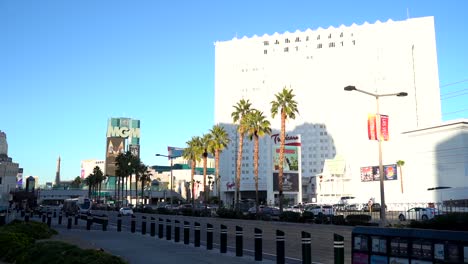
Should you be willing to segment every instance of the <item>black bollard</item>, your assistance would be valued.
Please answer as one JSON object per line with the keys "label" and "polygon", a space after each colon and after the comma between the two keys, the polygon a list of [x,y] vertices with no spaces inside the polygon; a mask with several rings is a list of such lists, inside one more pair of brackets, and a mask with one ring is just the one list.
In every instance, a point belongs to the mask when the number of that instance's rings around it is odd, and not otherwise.
{"label": "black bollard", "polygon": [[302,263],[305,264],[310,264],[312,263],[311,254],[311,234],[307,232],[302,231]]}
{"label": "black bollard", "polygon": [[334,263],[337,264],[344,264],[344,237],[335,233],[334,236]]}
{"label": "black bollard", "polygon": [[131,233],[135,233],[136,229],[136,219],[134,218],[136,218],[133,214],[131,217]]}
{"label": "black bollard", "polygon": [[207,226],[206,230],[207,234],[207,244],[206,246],[207,250],[212,250],[213,248],[213,225],[208,223]]}
{"label": "black bollard", "polygon": [[62,217],[62,212],[59,212],[58,223],[60,226],[62,224],[62,220],[63,216]]}
{"label": "black bollard", "polygon": [[237,257],[243,256],[243,231],[242,227],[238,226],[236,226],[236,256],[239,256]]}
{"label": "black bollard", "polygon": [[142,227],[141,231],[142,235],[145,235],[146,233],[146,229],[147,225],[146,220],[146,216],[142,216]]}
{"label": "black bollard", "polygon": [[34,211],[31,211],[30,214],[30,218],[34,218]]}
{"label": "black bollard", "polygon": [[67,227],[67,229],[71,229],[72,223],[72,217],[70,216],[68,216]]}
{"label": "black bollard", "polygon": [[158,238],[161,239],[163,238],[163,222],[164,222],[162,218],[159,218],[158,221]]}
{"label": "black bollard", "polygon": [[53,218],[56,218],[57,216],[56,210],[54,210],[53,214]]}
{"label": "black bollard", "polygon": [[196,247],[200,247],[200,223],[196,222],[195,221],[194,232],[194,246]]}
{"label": "black bollard", "polygon": [[74,221],[74,225],[78,225],[78,223],[79,215],[75,215]]}
{"label": "black bollard", "polygon": [[87,225],[86,223],[86,229],[89,230],[91,229],[91,226],[93,221],[93,217],[90,215],[88,215],[86,219],[87,223],[86,221]]}
{"label": "black bollard", "polygon": [[153,238],[155,235],[155,219],[156,218],[152,217],[150,219],[150,234]]}
{"label": "black bollard", "polygon": [[262,230],[258,228],[256,228],[254,229],[255,249],[255,261],[262,261]]}
{"label": "black bollard", "polygon": [[226,253],[227,251],[227,226],[223,225],[221,225],[220,232],[220,253]]}
{"label": "black bollard", "polygon": [[25,222],[29,222],[29,215],[27,214],[25,214],[24,220]]}
{"label": "black bollard", "polygon": [[51,215],[49,212],[47,215],[47,225],[50,229],[51,225]]}
{"label": "black bollard", "polygon": [[188,221],[184,221],[184,244],[189,244],[190,238],[189,236],[190,232],[190,223]]}
{"label": "black bollard", "polygon": [[177,220],[175,220],[174,223],[174,242],[179,242],[180,240],[180,222]]}
{"label": "black bollard", "polygon": [[166,219],[166,240],[171,240],[172,231],[171,228],[171,221],[170,219]]}
{"label": "black bollard", "polygon": [[42,213],[42,222],[45,223],[46,221],[46,214],[44,213]]}
{"label": "black bollard", "polygon": [[118,214],[117,219],[117,231],[120,232],[122,231],[122,218],[121,214]]}
{"label": "black bollard", "polygon": [[107,228],[109,220],[107,215],[105,215],[101,218],[103,218],[102,221],[102,229],[103,231],[107,231]]}
{"label": "black bollard", "polygon": [[22,218],[25,217],[25,211],[23,210],[21,210],[21,216]]}
{"label": "black bollard", "polygon": [[276,250],[277,260],[277,264],[284,264],[285,262],[285,237],[284,232],[280,230],[276,230]]}

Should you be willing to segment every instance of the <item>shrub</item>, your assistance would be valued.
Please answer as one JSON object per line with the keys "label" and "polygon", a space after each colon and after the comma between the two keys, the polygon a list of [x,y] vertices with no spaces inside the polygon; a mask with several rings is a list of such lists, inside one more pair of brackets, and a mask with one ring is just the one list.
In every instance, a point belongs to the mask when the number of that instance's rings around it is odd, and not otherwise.
{"label": "shrub", "polygon": [[345,219],[348,224],[353,225],[367,225],[371,219],[371,216],[366,214],[350,214],[352,215],[347,215]]}
{"label": "shrub", "polygon": [[158,210],[156,210],[158,214],[162,214],[167,215],[173,214],[173,212],[166,208],[162,207],[158,208],[156,209]]}
{"label": "shrub", "polygon": [[33,243],[33,239],[25,234],[21,233],[10,232],[3,230],[0,233],[0,259],[11,263],[15,262],[16,258],[25,252],[28,248]]}
{"label": "shrub", "polygon": [[410,227],[415,228],[446,230],[464,231],[468,231],[468,213],[455,212],[457,213],[451,213],[440,215],[435,216],[434,218],[427,221],[410,221]]}
{"label": "shrub", "polygon": [[219,208],[216,212],[219,217],[221,218],[225,218],[238,219],[242,218],[242,215],[235,210],[231,209],[223,208]]}
{"label": "shrub", "polygon": [[14,220],[8,225],[3,227],[3,231],[4,230],[8,232],[19,233],[23,234],[35,240],[38,239],[47,239],[58,233],[55,230],[51,229],[44,223],[37,222],[33,221],[27,222],[23,222],[18,220]]}
{"label": "shrub", "polygon": [[345,219],[343,215],[336,215],[332,216],[332,223],[336,225],[344,225],[345,223]]}
{"label": "shrub", "polygon": [[24,255],[17,259],[17,263],[20,264],[32,263],[43,264],[81,263],[100,264],[127,263],[120,258],[101,251],[88,249],[86,250],[80,249],[79,247],[58,241],[45,241],[36,243],[29,248]]}
{"label": "shrub", "polygon": [[302,217],[304,221],[309,222],[313,220],[314,218],[314,214],[312,212],[308,211],[304,211],[302,214]]}
{"label": "shrub", "polygon": [[303,220],[300,213],[291,211],[283,211],[285,212],[281,213],[280,218],[281,221],[292,222],[302,222]]}

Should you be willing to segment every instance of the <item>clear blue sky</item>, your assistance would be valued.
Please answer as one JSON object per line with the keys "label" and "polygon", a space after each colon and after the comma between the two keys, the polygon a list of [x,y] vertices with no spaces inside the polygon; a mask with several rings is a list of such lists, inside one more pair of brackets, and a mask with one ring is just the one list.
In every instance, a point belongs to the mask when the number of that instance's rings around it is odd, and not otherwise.
{"label": "clear blue sky", "polygon": [[192,136],[205,134],[213,125],[214,93],[214,42],[229,40],[235,37],[269,34],[322,27],[369,23],[377,21],[403,20],[409,17],[435,16],[439,70],[442,99],[443,120],[468,117],[468,36],[466,32],[468,24],[468,1],[248,1],[183,1],[177,0],[155,1],[151,0],[131,1],[107,0],[53,1],[43,0],[39,1],[3,0],[0,4],[0,130],[7,132],[9,155],[24,168],[24,176],[38,175],[42,184],[54,180],[57,156],[62,156],[62,179],[72,179],[80,174],[80,160],[93,158],[104,159],[107,118],[112,117],[129,117],[141,120],[141,158],[144,163],[166,165],[168,160],[154,157],[155,153],[167,154],[167,145],[183,147]]}

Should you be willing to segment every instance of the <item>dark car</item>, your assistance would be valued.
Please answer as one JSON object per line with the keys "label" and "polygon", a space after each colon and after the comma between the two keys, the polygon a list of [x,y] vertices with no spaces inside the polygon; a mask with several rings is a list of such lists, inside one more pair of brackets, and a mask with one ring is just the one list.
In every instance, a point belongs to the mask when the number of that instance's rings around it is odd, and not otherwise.
{"label": "dark car", "polygon": [[[271,220],[269,219],[275,220],[279,220],[280,214],[280,212],[278,208],[265,206],[259,206],[259,212],[258,216],[262,218],[262,219]],[[254,217],[256,214],[256,206],[252,207],[248,210],[248,214],[252,217]]]}

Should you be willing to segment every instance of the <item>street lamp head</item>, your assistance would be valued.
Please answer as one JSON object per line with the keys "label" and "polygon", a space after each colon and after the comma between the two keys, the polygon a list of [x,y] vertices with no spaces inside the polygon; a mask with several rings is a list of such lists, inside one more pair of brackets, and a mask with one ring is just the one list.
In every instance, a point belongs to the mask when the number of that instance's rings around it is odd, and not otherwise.
{"label": "street lamp head", "polygon": [[396,95],[399,97],[404,97],[408,95],[409,94],[405,92],[401,92]]}
{"label": "street lamp head", "polygon": [[356,87],[354,86],[348,86],[344,87],[344,90],[347,91],[351,91],[356,90]]}

